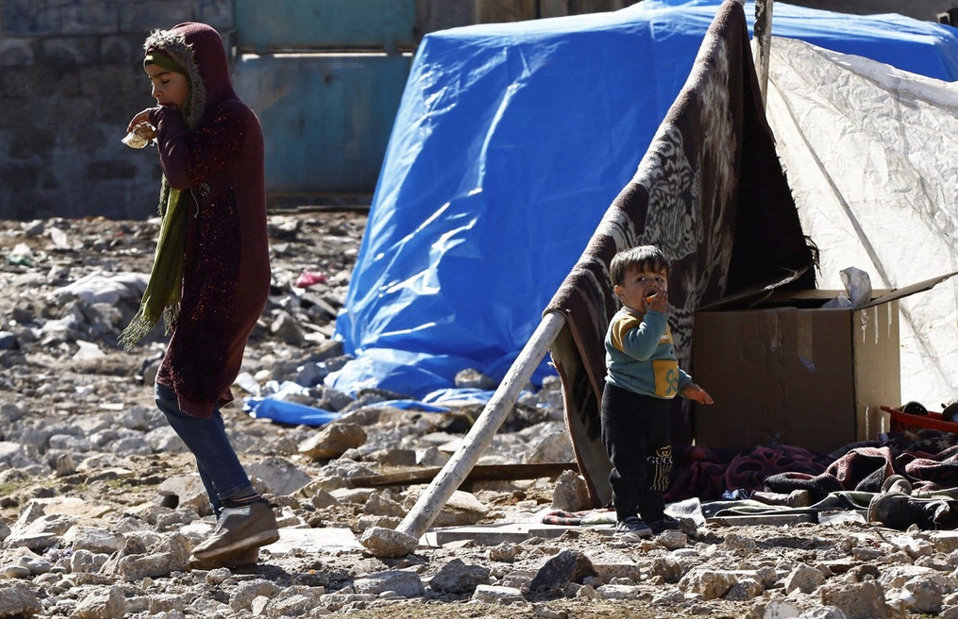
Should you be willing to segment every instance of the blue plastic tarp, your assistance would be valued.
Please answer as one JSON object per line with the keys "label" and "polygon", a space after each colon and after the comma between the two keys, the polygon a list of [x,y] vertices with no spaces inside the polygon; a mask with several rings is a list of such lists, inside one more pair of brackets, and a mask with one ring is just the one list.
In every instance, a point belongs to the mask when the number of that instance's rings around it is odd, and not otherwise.
{"label": "blue plastic tarp", "polygon": [[[451,387],[457,371],[472,367],[499,381],[540,322],[541,313],[583,250],[608,206],[631,177],[661,121],[687,77],[702,39],[720,4],[714,0],[681,3],[647,0],[616,12],[512,23],[470,26],[428,34],[418,48],[391,135],[343,313],[337,318],[336,335],[355,359],[326,379],[326,385],[351,393],[366,387],[379,387],[420,398]],[[914,72],[951,81],[958,79],[958,38],[950,27],[894,15],[856,16],[774,4],[773,34],[801,39],[837,51],[865,56]],[[544,361],[532,379],[535,384],[552,371]],[[746,14],[754,15],[754,5],[746,4]]]}
{"label": "blue plastic tarp", "polygon": [[[318,408],[289,400],[288,398],[299,395],[309,395],[309,389],[303,386],[290,381],[268,381],[261,395],[244,398],[243,410],[253,417],[288,424],[320,426],[342,418],[343,413]],[[440,391],[430,395],[429,402],[405,399],[384,401],[367,405],[371,407],[385,407],[426,412],[445,412],[450,409],[441,403],[453,399],[445,392]],[[475,398],[459,396],[454,399],[459,402]]]}
{"label": "blue plastic tarp", "polygon": [[271,397],[259,398],[245,398],[243,409],[253,417],[261,419],[268,419],[280,423],[298,425],[320,426],[339,419],[343,416],[339,413]]}

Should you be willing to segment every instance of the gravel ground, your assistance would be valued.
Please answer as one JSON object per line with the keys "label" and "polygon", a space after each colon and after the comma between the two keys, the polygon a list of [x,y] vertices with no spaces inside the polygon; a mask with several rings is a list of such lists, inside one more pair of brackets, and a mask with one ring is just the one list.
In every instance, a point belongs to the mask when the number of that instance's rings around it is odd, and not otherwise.
{"label": "gravel ground", "polygon": [[[737,618],[958,616],[958,542],[952,532],[894,531],[850,519],[830,525],[810,523],[731,527],[713,523],[635,543],[621,542],[600,528],[574,527],[557,537],[530,537],[486,545],[468,539],[392,558],[377,557],[354,541],[374,527],[395,528],[425,485],[370,487],[350,480],[444,463],[478,411],[474,406],[435,414],[374,406],[392,395],[368,391],[351,398],[323,390],[316,377],[345,360],[330,337],[366,223],[363,212],[313,211],[273,215],[271,219],[274,293],[247,350],[245,386],[267,390],[271,381],[301,381],[312,385],[296,401],[340,410],[347,443],[334,444],[327,427],[291,426],[255,418],[242,411],[242,397],[224,411],[232,438],[260,488],[274,505],[284,530],[321,534],[346,529],[351,546],[263,548],[258,566],[189,571],[184,560],[213,524],[188,455],[153,408],[150,379],[163,349],[161,333],[154,334],[132,354],[116,349],[115,338],[135,309],[137,288],[123,277],[149,271],[157,222],[90,219],[3,223],[0,235],[0,389],[0,617],[254,617],[312,617],[345,614],[355,617],[577,617],[640,618],[694,616]],[[573,509],[581,501],[582,481],[568,474],[529,480],[468,482],[436,524],[536,523],[552,505]],[[521,464],[570,461],[572,452],[562,426],[557,383],[521,398],[481,464]],[[80,280],[101,291],[120,280],[113,297],[83,297],[74,290]],[[321,276],[305,289],[293,285],[305,270]]]}

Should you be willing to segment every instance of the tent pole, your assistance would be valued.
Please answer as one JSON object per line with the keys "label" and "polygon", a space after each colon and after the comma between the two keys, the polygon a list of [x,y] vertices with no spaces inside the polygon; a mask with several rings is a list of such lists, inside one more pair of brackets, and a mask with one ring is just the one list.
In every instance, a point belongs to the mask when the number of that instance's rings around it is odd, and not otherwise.
{"label": "tent pole", "polygon": [[754,38],[757,44],[757,58],[756,69],[763,106],[767,100],[767,88],[769,72],[770,49],[772,26],[773,0],[756,0],[755,7]]}
{"label": "tent pole", "polygon": [[418,539],[424,534],[449,499],[469,474],[482,454],[490,445],[494,436],[508,415],[522,390],[565,324],[565,317],[557,312],[549,312],[545,316],[510,368],[458,449],[423,493],[396,530]]}

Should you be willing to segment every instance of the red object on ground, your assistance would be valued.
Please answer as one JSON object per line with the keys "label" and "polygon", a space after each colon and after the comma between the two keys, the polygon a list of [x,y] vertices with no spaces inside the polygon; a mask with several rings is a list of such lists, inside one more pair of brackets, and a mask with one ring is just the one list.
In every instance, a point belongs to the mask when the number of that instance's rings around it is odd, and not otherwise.
{"label": "red object on ground", "polygon": [[922,428],[928,428],[958,434],[958,423],[944,420],[939,412],[930,412],[926,415],[916,415],[905,413],[899,409],[885,406],[880,406],[881,410],[888,412],[891,416],[891,431],[898,432],[909,430],[916,430]]}
{"label": "red object on ground", "polygon": [[300,288],[305,288],[320,283],[325,283],[327,280],[326,276],[322,273],[304,270],[294,283],[294,286]]}

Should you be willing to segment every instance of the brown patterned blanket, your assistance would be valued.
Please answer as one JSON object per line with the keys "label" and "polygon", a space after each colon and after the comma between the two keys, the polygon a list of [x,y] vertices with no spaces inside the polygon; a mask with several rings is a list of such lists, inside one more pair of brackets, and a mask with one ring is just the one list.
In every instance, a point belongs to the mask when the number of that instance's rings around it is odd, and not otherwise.
{"label": "brown patterned blanket", "polygon": [[919,429],[888,434],[885,442],[871,441],[847,446],[842,454],[837,457],[820,473],[808,470],[789,470],[764,477],[764,488],[773,492],[786,493],[799,489],[808,490],[813,501],[823,500],[829,493],[845,490],[876,493],[881,491],[883,483],[892,476],[901,476],[909,482],[915,495],[958,491],[958,435],[931,429]]}
{"label": "brown patterned blanket", "polygon": [[[670,285],[670,322],[681,364],[689,369],[693,314],[697,309],[735,292],[799,273],[798,288],[814,287],[813,254],[802,232],[795,206],[766,121],[751,54],[743,7],[733,0],[727,0],[720,8],[703,41],[689,77],[660,126],[635,175],[614,200],[580,258],[545,311],[563,312],[567,323],[552,345],[551,354],[563,383],[566,414],[579,467],[586,480],[595,508],[609,503],[612,494],[608,482],[610,464],[599,437],[599,409],[605,371],[603,339],[610,318],[618,308],[608,276],[608,264],[616,251],[640,244],[657,244],[674,263]],[[673,439],[679,445],[691,442],[691,407],[682,399],[674,404]]]}
{"label": "brown patterned blanket", "polygon": [[[753,493],[762,490],[785,495],[794,490],[807,490],[814,509],[834,510],[843,505],[841,501],[828,500],[830,494],[851,491],[858,493],[881,493],[886,480],[894,476],[907,480],[911,487],[911,494],[920,497],[942,496],[958,498],[958,435],[930,428],[890,433],[881,441],[870,441],[848,445],[838,452],[828,455],[814,453],[802,448],[785,445],[761,446],[739,450],[690,446],[677,449],[673,455],[679,473],[665,497],[667,503],[673,504],[695,498],[705,504],[716,501],[726,505],[721,509],[734,511],[731,501],[752,497]],[[614,524],[615,512],[599,508],[575,512],[552,511],[543,515],[542,522],[569,525]],[[853,502],[842,507],[861,509]],[[756,513],[754,506],[741,513]]]}

